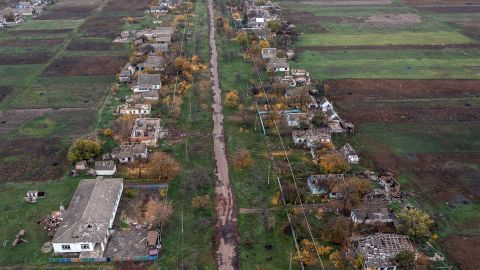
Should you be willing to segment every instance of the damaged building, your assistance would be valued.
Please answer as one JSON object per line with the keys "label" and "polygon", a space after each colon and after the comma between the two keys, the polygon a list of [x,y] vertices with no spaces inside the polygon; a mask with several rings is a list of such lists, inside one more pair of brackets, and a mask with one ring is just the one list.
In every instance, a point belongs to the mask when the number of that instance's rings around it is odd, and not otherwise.
{"label": "damaged building", "polygon": [[73,253],[78,254],[82,257],[86,257],[95,258],[102,257],[109,238],[119,202],[123,189],[123,179],[119,178],[103,179],[103,177],[99,177],[95,179],[85,179],[80,181],[67,209],[62,221],[52,241],[53,247],[55,253]]}

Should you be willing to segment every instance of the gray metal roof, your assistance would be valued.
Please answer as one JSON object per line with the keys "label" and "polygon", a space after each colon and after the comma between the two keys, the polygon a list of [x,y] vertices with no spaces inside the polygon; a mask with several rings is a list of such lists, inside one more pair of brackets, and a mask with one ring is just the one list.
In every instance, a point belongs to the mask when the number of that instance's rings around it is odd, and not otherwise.
{"label": "gray metal roof", "polygon": [[85,179],[81,180],[71,200],[63,220],[60,225],[53,239],[52,243],[69,243],[88,242],[99,243],[103,242],[108,232],[108,227],[116,206],[116,200],[123,188],[123,178],[113,178],[107,179],[99,178],[97,179]]}

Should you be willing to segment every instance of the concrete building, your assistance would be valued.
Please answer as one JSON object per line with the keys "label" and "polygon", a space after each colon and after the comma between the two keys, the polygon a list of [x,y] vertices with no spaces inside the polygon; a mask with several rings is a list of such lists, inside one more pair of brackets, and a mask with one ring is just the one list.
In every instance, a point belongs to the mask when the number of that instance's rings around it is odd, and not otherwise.
{"label": "concrete building", "polygon": [[130,141],[135,142],[142,142],[149,146],[156,146],[158,139],[159,139],[161,126],[160,125],[160,118],[137,118],[134,123],[134,126],[131,134]]}
{"label": "concrete building", "polygon": [[53,247],[55,253],[80,253],[80,257],[102,257],[105,250],[118,206],[123,189],[123,179],[104,179],[100,177],[96,179],[87,179],[81,180],[72,198],[61,223],[52,241]]}

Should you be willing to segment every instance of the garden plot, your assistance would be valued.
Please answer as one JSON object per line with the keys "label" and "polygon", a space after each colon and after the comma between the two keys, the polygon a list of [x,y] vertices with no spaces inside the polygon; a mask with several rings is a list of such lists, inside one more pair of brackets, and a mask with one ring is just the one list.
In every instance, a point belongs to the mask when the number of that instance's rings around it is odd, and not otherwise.
{"label": "garden plot", "polygon": [[45,76],[94,76],[113,75],[118,73],[119,68],[127,61],[127,57],[115,57],[100,56],[96,57],[64,57],[57,59],[49,66],[45,69],[42,75]]}

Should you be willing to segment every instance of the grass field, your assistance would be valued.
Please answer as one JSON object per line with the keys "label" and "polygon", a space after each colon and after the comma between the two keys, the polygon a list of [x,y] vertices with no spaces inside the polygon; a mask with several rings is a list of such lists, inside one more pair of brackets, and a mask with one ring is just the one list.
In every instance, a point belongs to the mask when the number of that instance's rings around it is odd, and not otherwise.
{"label": "grass field", "polygon": [[[29,182],[23,183],[0,183],[0,195],[2,199],[0,203],[0,211],[3,218],[0,222],[0,241],[6,241],[6,246],[0,246],[0,266],[18,264],[34,265],[43,264],[48,260],[48,255],[40,253],[40,245],[49,240],[41,225],[36,224],[36,222],[52,211],[59,210],[60,205],[67,207],[79,181],[79,178],[66,178],[60,181],[40,182],[33,183]],[[27,203],[23,199],[27,190],[35,190],[44,191],[46,194],[45,198],[39,199],[37,203]],[[14,248],[11,247],[11,242],[20,229],[26,229],[26,234],[25,239],[29,242],[21,244]]]}
{"label": "grass field", "polygon": [[291,67],[301,68],[305,68],[313,73],[316,77],[321,79],[344,78],[396,78],[407,79],[438,78],[463,79],[480,78],[480,72],[475,68],[480,58],[480,52],[475,49],[443,49],[434,51],[430,50],[418,50],[358,50],[336,51],[319,51],[307,50],[301,53],[296,62],[291,62]]}
{"label": "grass field", "polygon": [[341,46],[364,45],[413,45],[428,44],[432,45],[441,44],[461,44],[474,42],[472,40],[459,33],[446,31],[430,32],[413,32],[399,31],[401,32],[389,33],[377,33],[355,34],[339,34],[335,33],[317,34],[306,34],[302,35],[298,43],[295,44],[298,46]]}

